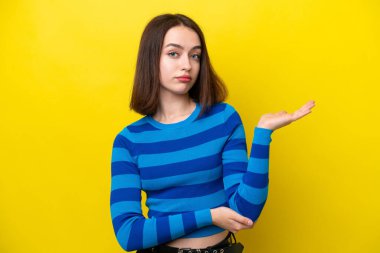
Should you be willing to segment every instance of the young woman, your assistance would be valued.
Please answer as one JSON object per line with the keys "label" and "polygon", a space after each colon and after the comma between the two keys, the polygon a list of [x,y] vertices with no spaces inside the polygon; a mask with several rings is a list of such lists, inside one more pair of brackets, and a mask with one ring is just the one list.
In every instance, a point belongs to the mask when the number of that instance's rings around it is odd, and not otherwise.
{"label": "young woman", "polygon": [[[146,27],[141,37],[130,108],[145,116],[121,129],[115,138],[112,151],[111,210],[112,222],[116,237],[122,248],[128,251],[147,252],[213,252],[242,252],[242,245],[238,244],[233,233],[243,229],[250,229],[258,218],[266,201],[268,190],[268,171],[269,149],[272,132],[308,114],[314,105],[314,101],[310,101],[295,112],[290,114],[284,111],[266,114],[261,117],[255,128],[250,156],[248,160],[244,128],[240,116],[233,106],[225,102],[227,90],[222,81],[214,71],[211,65],[202,31],[194,21],[184,15],[163,14],[153,18]],[[141,208],[141,190],[147,193],[148,219],[143,216]],[[231,235],[235,239],[232,243]]]}

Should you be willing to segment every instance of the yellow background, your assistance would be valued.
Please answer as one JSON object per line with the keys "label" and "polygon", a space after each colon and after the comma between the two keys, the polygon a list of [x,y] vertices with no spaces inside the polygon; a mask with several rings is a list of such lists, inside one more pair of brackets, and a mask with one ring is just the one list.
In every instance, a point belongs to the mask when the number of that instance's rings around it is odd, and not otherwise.
{"label": "yellow background", "polygon": [[203,29],[213,66],[227,84],[230,94],[227,101],[239,111],[244,123],[249,151],[255,125],[262,114],[284,110],[292,112],[312,98],[317,103],[311,114],[273,133],[270,158],[270,183],[267,203],[254,229],[239,232],[236,237],[245,245],[246,253],[273,252],[380,252],[379,154],[380,16],[380,3],[374,0],[330,1],[326,0],[304,1],[280,0],[252,1],[81,1],[18,1],[0,1],[0,119],[1,146],[0,207],[0,253],[124,252],[118,244],[112,228],[109,205],[110,185],[110,158],[113,139],[124,126],[142,117],[128,108],[139,41],[144,27],[153,16],[164,13],[183,13],[194,19]]}

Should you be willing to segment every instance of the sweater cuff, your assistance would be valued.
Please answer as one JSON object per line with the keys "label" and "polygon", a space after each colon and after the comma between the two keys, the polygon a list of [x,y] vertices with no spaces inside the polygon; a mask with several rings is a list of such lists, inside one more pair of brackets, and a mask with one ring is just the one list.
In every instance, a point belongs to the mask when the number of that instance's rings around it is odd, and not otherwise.
{"label": "sweater cuff", "polygon": [[273,130],[266,128],[261,128],[256,126],[254,130],[254,132],[253,143],[257,144],[266,145],[270,144],[271,140],[272,142],[271,135],[273,132]]}
{"label": "sweater cuff", "polygon": [[195,211],[195,215],[196,221],[198,228],[205,227],[203,226],[208,226],[213,224],[212,222],[211,209],[202,209],[204,210]]}

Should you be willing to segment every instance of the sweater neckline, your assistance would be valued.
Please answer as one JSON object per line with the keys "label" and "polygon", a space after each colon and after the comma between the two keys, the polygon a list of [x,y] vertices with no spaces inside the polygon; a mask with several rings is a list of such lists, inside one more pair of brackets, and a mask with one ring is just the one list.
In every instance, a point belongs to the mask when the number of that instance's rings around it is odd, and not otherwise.
{"label": "sweater neckline", "polygon": [[169,129],[181,127],[189,124],[195,120],[199,114],[200,110],[200,105],[198,102],[194,101],[196,105],[196,106],[192,113],[185,119],[181,121],[173,123],[163,123],[156,120],[150,115],[147,115],[146,118],[149,123],[150,123],[154,126],[161,129]]}

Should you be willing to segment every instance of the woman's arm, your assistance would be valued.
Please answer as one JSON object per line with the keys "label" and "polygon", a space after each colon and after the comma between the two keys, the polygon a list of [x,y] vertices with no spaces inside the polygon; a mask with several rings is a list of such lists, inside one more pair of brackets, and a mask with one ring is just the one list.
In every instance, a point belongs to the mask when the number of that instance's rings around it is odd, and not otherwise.
{"label": "woman's arm", "polygon": [[111,194],[110,199],[112,223],[116,237],[122,248],[128,251],[136,250],[154,246],[171,241],[184,235],[192,232],[199,228],[213,224],[213,222],[210,209],[186,212],[179,214],[157,217],[153,217],[148,219],[143,216],[141,208],[141,186],[139,170],[134,160],[129,151],[132,147],[124,136],[118,134],[115,139],[113,144],[111,169],[112,173],[111,184]]}
{"label": "woman's arm", "polygon": [[268,177],[269,161],[269,154],[271,138],[273,131],[289,124],[303,117],[311,112],[311,108],[315,106],[314,101],[311,100],[295,112],[290,114],[285,111],[272,114],[271,113],[263,115],[254,130],[254,133],[249,160],[247,158],[247,152],[245,132],[241,119],[237,111],[230,105],[226,103],[225,114],[225,123],[227,134],[229,135],[222,152],[224,185],[230,207],[237,212],[255,221],[257,220],[266,202],[268,191],[269,175]]}
{"label": "woman's arm", "polygon": [[250,157],[247,160],[247,150],[245,132],[241,119],[237,111],[231,106],[227,104],[225,111],[225,122],[226,130],[229,135],[224,147],[222,155],[223,171],[223,180],[230,208],[242,215],[249,218],[253,221],[257,220],[265,204],[268,193],[268,187],[269,179],[268,175],[269,161],[269,150],[271,139],[272,130],[264,128],[255,127]]}

